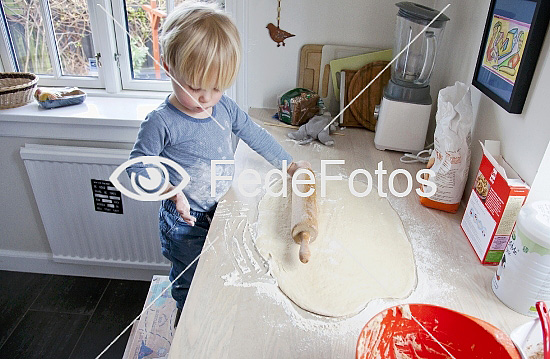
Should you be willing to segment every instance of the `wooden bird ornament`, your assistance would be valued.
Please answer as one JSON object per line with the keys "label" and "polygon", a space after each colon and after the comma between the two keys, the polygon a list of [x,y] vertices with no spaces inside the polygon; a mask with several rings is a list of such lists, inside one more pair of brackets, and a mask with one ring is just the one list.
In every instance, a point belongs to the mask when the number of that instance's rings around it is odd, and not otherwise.
{"label": "wooden bird ornament", "polygon": [[284,40],[295,35],[283,30],[271,23],[270,23],[265,27],[268,29],[270,37],[272,38],[272,40],[276,42],[278,48],[281,44],[285,47],[285,44]]}
{"label": "wooden bird ornament", "polygon": [[272,40],[276,42],[278,48],[281,44],[285,47],[285,43],[284,40],[295,35],[281,29],[280,28],[280,16],[281,6],[280,1],[282,0],[278,0],[277,17],[277,23],[276,27],[273,23],[269,23],[266,27]]}

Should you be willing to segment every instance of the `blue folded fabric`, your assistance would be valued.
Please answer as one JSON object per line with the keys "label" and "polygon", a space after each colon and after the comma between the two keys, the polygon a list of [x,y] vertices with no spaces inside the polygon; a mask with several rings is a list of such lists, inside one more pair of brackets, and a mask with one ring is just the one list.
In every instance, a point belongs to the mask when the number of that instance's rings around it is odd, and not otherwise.
{"label": "blue folded fabric", "polygon": [[86,93],[78,95],[63,97],[53,100],[37,101],[39,105],[43,108],[48,109],[67,106],[79,104],[83,103],[86,98]]}

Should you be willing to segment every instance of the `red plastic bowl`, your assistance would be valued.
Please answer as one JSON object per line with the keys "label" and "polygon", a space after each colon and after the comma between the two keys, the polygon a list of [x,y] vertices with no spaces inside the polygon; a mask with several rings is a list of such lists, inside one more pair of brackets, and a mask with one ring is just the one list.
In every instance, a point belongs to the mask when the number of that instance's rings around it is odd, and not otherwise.
{"label": "red plastic bowl", "polygon": [[358,338],[356,354],[356,359],[443,359],[451,358],[445,351],[407,312],[407,306],[412,315],[446,348],[449,353],[457,359],[522,359],[508,335],[492,325],[479,319],[442,307],[424,304],[409,304],[389,308],[379,313],[366,324]]}

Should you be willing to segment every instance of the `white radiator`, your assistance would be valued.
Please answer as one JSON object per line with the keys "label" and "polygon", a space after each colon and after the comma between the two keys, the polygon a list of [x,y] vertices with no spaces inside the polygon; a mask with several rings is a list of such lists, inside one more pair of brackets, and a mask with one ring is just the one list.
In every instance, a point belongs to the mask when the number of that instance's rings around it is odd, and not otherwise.
{"label": "white radiator", "polygon": [[[75,147],[27,144],[19,152],[24,162],[55,262],[90,264],[124,267],[152,269],[169,269],[169,263],[161,254],[158,231],[158,214],[159,202],[148,202],[138,201],[124,197],[114,188],[105,183],[116,167],[128,159],[129,150]],[[125,171],[119,177],[121,184],[127,188],[131,188]]]}

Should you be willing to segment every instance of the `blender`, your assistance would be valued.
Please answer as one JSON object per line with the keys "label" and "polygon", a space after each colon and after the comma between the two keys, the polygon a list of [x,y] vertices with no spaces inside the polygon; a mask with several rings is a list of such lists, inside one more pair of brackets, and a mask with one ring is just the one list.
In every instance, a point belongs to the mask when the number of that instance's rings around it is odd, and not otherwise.
{"label": "blender", "polygon": [[[417,152],[424,149],[432,102],[430,91],[429,82],[435,62],[437,50],[445,25],[449,18],[442,13],[410,47],[401,54],[391,67],[391,79],[385,88],[381,103],[375,116],[377,120],[374,143],[376,148],[380,150],[392,150],[404,152]],[[435,18],[440,12],[425,6],[410,2],[400,2],[395,5],[399,7],[395,34],[394,55],[402,51],[416,35],[420,33],[429,22]]]}

